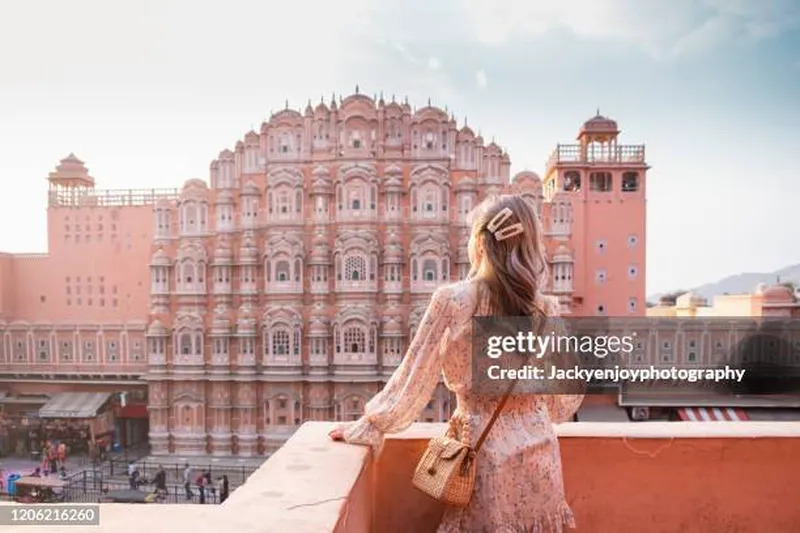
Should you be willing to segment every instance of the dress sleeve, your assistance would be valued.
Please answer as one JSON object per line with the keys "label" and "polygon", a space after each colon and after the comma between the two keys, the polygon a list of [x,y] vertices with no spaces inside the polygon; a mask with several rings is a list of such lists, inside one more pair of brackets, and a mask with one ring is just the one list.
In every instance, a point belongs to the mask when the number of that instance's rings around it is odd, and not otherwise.
{"label": "dress sleeve", "polygon": [[346,442],[371,445],[377,450],[382,443],[384,434],[399,432],[409,427],[419,416],[430,399],[440,379],[452,315],[451,297],[447,289],[441,288],[435,292],[418,328],[402,361],[388,381],[385,387],[366,404],[364,414],[359,420],[346,424],[344,428],[344,438]]}
{"label": "dress sleeve", "polygon": [[[571,390],[572,393],[561,393],[555,392],[546,396],[546,403],[552,423],[559,424],[569,421],[579,408],[584,398],[585,394],[576,394]],[[568,334],[568,330],[561,316],[558,303],[554,299],[549,299],[542,305],[549,318],[549,322],[553,324],[554,333],[558,336]],[[571,358],[571,354],[561,354],[555,353],[554,356],[559,359],[559,364],[565,364],[563,358],[567,357]],[[573,390],[574,386],[571,385],[567,387]]]}

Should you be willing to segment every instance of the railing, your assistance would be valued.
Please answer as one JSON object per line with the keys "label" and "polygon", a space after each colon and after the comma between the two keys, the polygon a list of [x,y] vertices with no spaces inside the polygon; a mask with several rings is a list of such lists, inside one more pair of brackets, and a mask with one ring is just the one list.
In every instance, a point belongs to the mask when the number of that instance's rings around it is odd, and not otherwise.
{"label": "railing", "polygon": [[[800,485],[800,422],[688,422],[602,423],[578,422],[557,426],[562,456],[566,495],[578,522],[576,533],[616,533],[620,531],[641,531],[649,533],[770,533],[798,531],[800,513],[796,500]],[[182,492],[177,488],[178,505],[101,505],[101,526],[70,527],[70,533],[126,533],[188,531],[203,533],[234,531],[238,533],[434,533],[441,518],[443,507],[411,486],[411,475],[429,438],[443,434],[444,424],[415,424],[400,435],[390,435],[377,458],[369,447],[331,442],[327,434],[336,424],[314,422],[305,424],[222,505],[180,505]],[[53,527],[26,526],[26,533],[49,533]]]}
{"label": "railing", "polygon": [[546,170],[559,163],[618,164],[645,164],[645,145],[620,145],[593,149],[591,145],[585,147],[579,144],[558,144],[556,148],[547,161]]}
{"label": "railing", "polygon": [[[652,533],[729,533],[733,528],[743,533],[794,531],[800,523],[800,510],[794,502],[800,481],[794,474],[800,467],[800,422],[706,422],[595,423],[579,422],[557,426],[562,452],[566,494],[576,516],[579,532],[608,533],[628,530]],[[416,424],[400,435],[390,435],[376,461],[368,447],[331,443],[326,434],[335,424],[307,422],[237,494],[237,504],[266,505],[271,517],[269,531],[312,531],[320,533],[379,533],[435,532],[444,507],[413,488],[410,481],[417,462],[428,440],[445,432],[444,424]],[[264,499],[255,483],[257,477],[267,485],[284,487],[280,500]]]}
{"label": "railing", "polygon": [[105,207],[153,205],[161,200],[177,200],[180,196],[180,189],[155,188],[153,189],[130,189],[108,190],[89,190],[77,193],[67,190],[49,190],[49,207]]}
{"label": "railing", "polygon": [[[214,480],[223,475],[227,475],[231,489],[243,485],[247,479],[251,475],[258,469],[259,465],[248,464],[236,465],[227,465],[221,462],[198,461],[192,460],[188,463],[192,466],[193,478],[205,471],[209,472]],[[163,461],[151,458],[136,461],[136,467],[140,475],[148,480],[152,480],[159,467],[163,467],[166,473],[167,483],[176,485],[183,489],[183,473],[187,462],[175,462],[173,458],[165,457]],[[127,484],[127,470],[129,461],[122,457],[114,457],[108,461],[108,476],[120,479]],[[264,462],[266,458],[257,461]]]}

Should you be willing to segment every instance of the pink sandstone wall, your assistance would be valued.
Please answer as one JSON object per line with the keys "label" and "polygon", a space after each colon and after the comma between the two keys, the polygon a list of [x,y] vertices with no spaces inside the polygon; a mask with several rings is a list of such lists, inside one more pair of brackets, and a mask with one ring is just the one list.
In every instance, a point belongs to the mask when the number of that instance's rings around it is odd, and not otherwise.
{"label": "pink sandstone wall", "polygon": [[14,256],[10,254],[0,253],[0,320],[9,320],[14,316],[15,310],[14,287]]}
{"label": "pink sandstone wall", "polygon": [[100,322],[143,320],[149,309],[149,272],[147,266],[149,259],[153,220],[151,206],[110,207],[54,208],[48,209],[49,254],[37,257],[21,257],[14,260],[14,294],[17,304],[15,319],[29,321],[65,321],[90,324]]}
{"label": "pink sandstone wall", "polygon": [[[800,441],[796,438],[708,438],[638,439],[575,437],[560,438],[567,498],[575,513],[578,526],[576,533],[617,533],[621,531],[656,533],[764,533],[800,531],[800,508],[796,504],[796,496],[800,490],[800,481],[794,473],[800,471]],[[425,439],[390,439],[376,464],[375,524],[373,531],[383,533],[434,533],[443,509],[439,504],[413,488],[410,483],[413,470],[427,443]]]}

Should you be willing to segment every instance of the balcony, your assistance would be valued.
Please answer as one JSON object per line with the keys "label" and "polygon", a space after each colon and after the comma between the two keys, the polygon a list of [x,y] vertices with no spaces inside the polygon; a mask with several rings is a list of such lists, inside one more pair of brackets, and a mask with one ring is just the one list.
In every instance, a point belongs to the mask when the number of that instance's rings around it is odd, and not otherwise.
{"label": "balcony", "polygon": [[645,145],[620,145],[593,150],[591,145],[584,150],[580,144],[558,144],[546,163],[546,174],[556,165],[566,163],[581,164],[616,165],[644,165],[646,161],[645,154]]}
{"label": "balcony", "polygon": [[[578,422],[559,426],[567,496],[579,526],[576,533],[617,533],[621,531],[640,531],[650,533],[767,533],[798,531],[800,512],[796,500],[800,485],[800,422],[658,422],[625,424]],[[381,533],[434,532],[443,508],[410,485],[411,473],[428,439],[444,431],[443,424],[416,424],[404,433],[388,438],[382,454],[374,461],[368,448],[330,442],[326,434],[335,424],[312,421],[303,425],[223,506],[105,504],[101,510],[101,527],[69,527],[71,533],[140,533],[142,523],[160,524],[153,531],[187,530],[197,533],[228,531],[240,533]],[[52,528],[27,526],[28,533],[48,533]]]}

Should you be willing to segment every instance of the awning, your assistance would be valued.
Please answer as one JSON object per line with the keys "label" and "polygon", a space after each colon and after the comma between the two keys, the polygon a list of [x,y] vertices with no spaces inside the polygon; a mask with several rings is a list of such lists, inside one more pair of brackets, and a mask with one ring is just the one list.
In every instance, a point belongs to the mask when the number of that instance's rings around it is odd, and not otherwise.
{"label": "awning", "polygon": [[739,408],[721,407],[722,408],[712,407],[693,407],[689,408],[682,408],[678,410],[679,417],[683,421],[747,421],[749,418],[744,410]]}
{"label": "awning", "polygon": [[100,409],[109,399],[111,393],[100,393],[70,392],[68,393],[56,393],[39,411],[40,418],[94,418]]}

